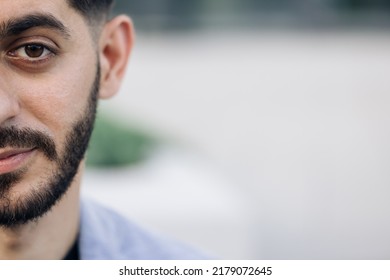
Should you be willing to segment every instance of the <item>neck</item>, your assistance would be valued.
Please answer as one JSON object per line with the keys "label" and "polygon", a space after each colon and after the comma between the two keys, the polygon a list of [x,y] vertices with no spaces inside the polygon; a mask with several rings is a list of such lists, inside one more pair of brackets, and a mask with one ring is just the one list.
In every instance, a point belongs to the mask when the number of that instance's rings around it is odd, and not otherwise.
{"label": "neck", "polygon": [[0,259],[8,260],[27,259],[62,259],[66,254],[76,240],[79,227],[79,205],[80,169],[68,191],[52,209],[42,217],[35,221],[12,228],[0,228]]}

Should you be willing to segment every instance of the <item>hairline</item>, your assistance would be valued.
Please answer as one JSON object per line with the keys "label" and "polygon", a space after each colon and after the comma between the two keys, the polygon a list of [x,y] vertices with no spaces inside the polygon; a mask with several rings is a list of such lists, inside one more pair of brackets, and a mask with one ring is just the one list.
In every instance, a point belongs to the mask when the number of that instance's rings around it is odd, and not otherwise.
{"label": "hairline", "polygon": [[107,11],[103,11],[99,12],[100,11],[95,11],[89,14],[89,13],[85,12],[81,9],[78,9],[77,6],[73,5],[73,0],[65,0],[68,6],[75,11],[84,18],[84,19],[89,25],[94,24],[98,24],[102,25],[109,19],[109,15],[111,11],[111,9],[115,0],[113,0],[112,4],[108,7]]}
{"label": "hairline", "polygon": [[91,15],[82,11],[72,4],[72,0],[65,0],[65,1],[70,9],[71,9],[81,16],[84,22],[88,27],[89,31],[90,29],[92,39],[96,42],[97,42],[100,36],[102,30],[104,26],[109,20],[110,8],[107,12],[103,12],[99,15]]}

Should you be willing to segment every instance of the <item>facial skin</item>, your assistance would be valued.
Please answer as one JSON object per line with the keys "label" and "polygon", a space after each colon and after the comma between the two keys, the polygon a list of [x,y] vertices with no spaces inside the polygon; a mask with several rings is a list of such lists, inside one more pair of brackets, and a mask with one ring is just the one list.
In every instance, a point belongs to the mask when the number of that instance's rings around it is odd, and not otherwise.
{"label": "facial skin", "polygon": [[[5,157],[11,152],[12,157],[5,158],[0,163],[0,194],[0,214],[4,214],[0,220],[0,224],[10,226],[25,222],[46,212],[66,190],[66,186],[56,186],[62,181],[67,186],[77,171],[77,167],[81,158],[75,160],[76,166],[64,166],[65,161],[72,161],[73,155],[66,154],[75,143],[65,143],[76,126],[84,125],[79,121],[88,119],[88,103],[96,76],[97,54],[96,47],[91,46],[92,38],[88,38],[89,31],[78,15],[62,12],[71,9],[62,0],[60,5],[48,4],[47,11],[41,12],[33,6],[42,7],[42,1],[32,1],[28,9],[1,13],[10,16],[2,18],[1,39],[1,62],[0,66],[1,116],[0,136],[6,136],[8,129],[26,139],[34,132],[53,145],[56,153],[52,156],[44,149],[37,148],[39,140],[32,143],[15,138],[2,144],[1,154]],[[38,22],[46,18],[68,23],[64,29],[54,26],[47,26],[31,28],[22,21],[31,22],[33,17]],[[45,203],[32,214],[33,204],[37,204],[41,199]],[[13,0],[9,1],[11,8],[21,6]],[[65,19],[68,15],[72,16],[71,21]],[[83,126],[91,127],[91,121]],[[18,140],[23,145],[16,145]],[[28,129],[32,132],[24,132]]]}
{"label": "facial skin", "polygon": [[[34,221],[34,230],[38,231],[40,224],[46,227],[56,224],[68,214],[65,209],[77,209],[77,196],[83,164],[82,160],[93,122],[97,98],[108,98],[116,93],[124,74],[132,43],[132,29],[130,21],[127,17],[117,17],[100,28],[90,27],[85,18],[67,4],[66,0],[29,0],[26,6],[26,0],[0,0],[0,195],[0,228],[16,228]],[[54,213],[47,219],[40,217],[49,210]],[[76,225],[77,221],[75,217],[71,222],[65,221]],[[0,260],[2,251],[0,230]],[[33,236],[33,231],[29,229],[28,234]],[[63,199],[64,194],[70,197]],[[33,208],[38,205],[38,209]]]}
{"label": "facial skin", "polygon": [[44,180],[16,202],[12,203],[11,195],[13,186],[23,179],[24,174],[28,172],[28,168],[24,168],[0,175],[0,213],[0,226],[13,227],[17,225],[26,223],[33,219],[37,219],[48,211],[64,194],[68,189],[72,181],[78,170],[80,163],[84,156],[92,131],[95,118],[97,102],[97,95],[99,88],[100,71],[97,69],[95,80],[91,88],[88,105],[84,110],[83,116],[73,124],[66,137],[64,145],[64,151],[62,155],[58,156],[55,142],[47,135],[31,129],[19,129],[15,127],[0,128],[0,147],[16,147],[17,150],[20,149],[39,151],[45,155],[48,160],[56,163],[56,169]]}

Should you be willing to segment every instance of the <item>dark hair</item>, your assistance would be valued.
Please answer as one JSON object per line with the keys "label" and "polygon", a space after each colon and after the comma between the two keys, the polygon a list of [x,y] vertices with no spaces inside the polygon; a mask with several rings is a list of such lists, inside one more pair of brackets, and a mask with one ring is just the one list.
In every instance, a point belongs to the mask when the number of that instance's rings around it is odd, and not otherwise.
{"label": "dark hair", "polygon": [[91,22],[101,21],[107,17],[110,11],[113,4],[114,0],[67,0],[70,6],[72,7],[82,14],[85,18]]}

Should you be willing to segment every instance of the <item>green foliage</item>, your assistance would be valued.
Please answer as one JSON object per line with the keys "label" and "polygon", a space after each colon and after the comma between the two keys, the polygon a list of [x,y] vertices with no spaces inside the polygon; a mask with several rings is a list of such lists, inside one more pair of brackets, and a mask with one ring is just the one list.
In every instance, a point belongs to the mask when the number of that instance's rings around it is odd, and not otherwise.
{"label": "green foliage", "polygon": [[118,167],[137,163],[143,160],[157,143],[154,139],[146,134],[134,128],[130,128],[104,116],[99,116],[96,121],[94,129],[87,154],[87,165],[97,167]]}

